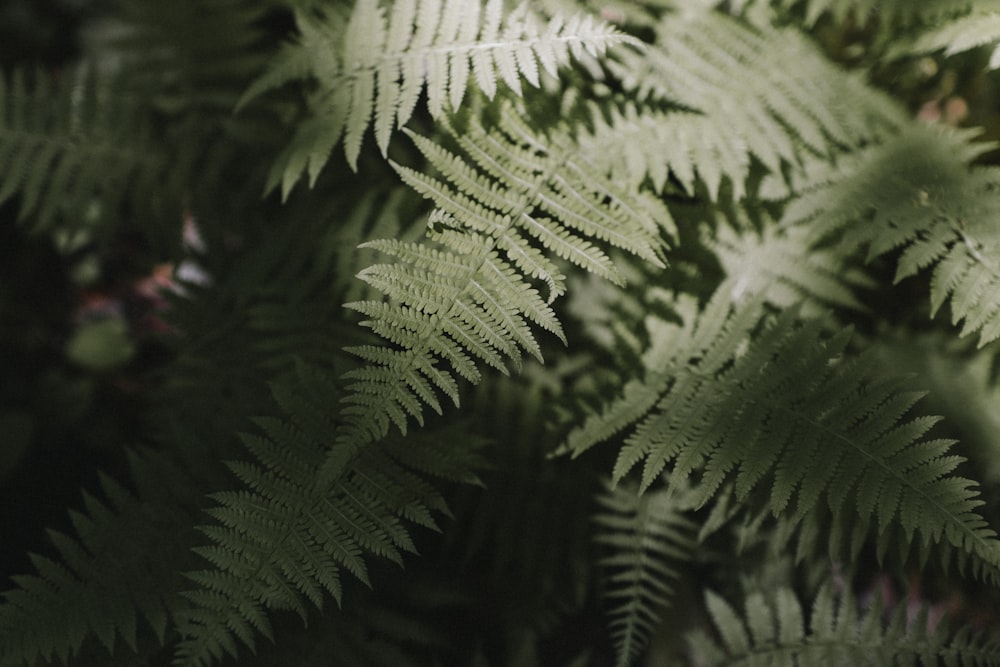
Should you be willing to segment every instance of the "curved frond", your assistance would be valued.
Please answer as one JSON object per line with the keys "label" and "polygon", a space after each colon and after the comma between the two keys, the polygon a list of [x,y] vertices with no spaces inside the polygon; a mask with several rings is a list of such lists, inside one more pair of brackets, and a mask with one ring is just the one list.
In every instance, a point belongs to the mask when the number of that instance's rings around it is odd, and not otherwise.
{"label": "curved frond", "polygon": [[[894,46],[890,51],[890,55],[902,55],[941,52],[947,57],[989,45],[996,45],[1000,40],[1000,3],[996,3],[992,9],[978,8],[966,15],[920,30],[913,39]],[[988,64],[988,69],[1000,69],[1000,48],[995,46]]]}
{"label": "curved frond", "polygon": [[670,179],[675,180],[686,195],[694,195],[699,184],[703,185],[713,200],[718,200],[723,183],[728,183],[736,199],[745,196],[745,184],[750,172],[751,158],[750,149],[744,138],[734,134],[733,129],[710,114],[684,111],[665,112],[640,109],[632,102],[620,108],[611,107],[606,118],[599,112],[594,114],[594,130],[580,134],[579,142],[622,182],[638,188],[648,178],[655,190],[662,193]]}
{"label": "curved frond", "polygon": [[965,628],[953,633],[945,623],[931,624],[926,605],[915,613],[904,604],[887,613],[879,595],[870,607],[864,608],[849,594],[835,595],[828,585],[821,590],[807,613],[793,591],[780,589],[771,594],[756,592],[748,596],[742,613],[712,591],[706,592],[706,604],[718,637],[714,639],[701,631],[688,636],[689,652],[699,665],[794,667],[808,665],[843,664],[880,666],[889,665],[960,665],[984,667],[1000,665],[1000,642]]}
{"label": "curved frond", "polygon": [[302,371],[292,383],[274,386],[275,397],[289,419],[263,418],[257,421],[262,433],[242,436],[255,460],[229,464],[246,489],[214,494],[217,506],[208,512],[217,523],[201,528],[211,543],[195,549],[213,568],[186,574],[199,588],[183,593],[192,606],[177,613],[176,624],[182,638],[177,651],[177,665],[205,666],[226,654],[237,655],[239,643],[254,647],[258,633],[272,638],[270,611],[290,609],[306,620],[309,605],[321,608],[327,595],[341,602],[344,572],[368,585],[368,562],[375,557],[402,564],[403,555],[415,551],[406,523],[437,529],[434,513],[447,512],[443,499],[426,476],[474,483],[473,467],[478,461],[476,439],[454,433],[427,433],[413,441],[386,441],[359,454],[331,485],[317,483],[316,473],[322,464],[333,425],[326,410],[335,401],[338,389],[319,373]]}
{"label": "curved frond", "polygon": [[695,544],[696,524],[684,514],[685,506],[680,495],[670,490],[661,490],[641,495],[635,489],[609,487],[597,498],[601,508],[594,518],[597,529],[595,541],[605,548],[606,554],[600,561],[606,573],[604,598],[609,607],[611,633],[616,645],[617,664],[621,666],[632,664],[644,649],[662,610],[669,605],[674,592],[673,583],[679,576],[677,564],[691,559]]}
{"label": "curved frond", "polygon": [[[781,173],[783,165],[798,166],[804,154],[829,155],[835,147],[854,148],[905,121],[902,113],[890,99],[873,91],[857,76],[838,69],[825,58],[813,43],[795,29],[752,26],[718,12],[695,11],[677,14],[668,13],[658,26],[656,44],[640,53],[628,49],[618,50],[608,63],[612,72],[643,102],[675,105],[700,115],[680,114],[653,115],[640,121],[643,126],[659,125],[635,136],[626,130],[623,143],[612,155],[642,155],[657,182],[667,167],[676,170],[681,184],[688,184],[695,169],[715,200],[723,177],[728,177],[736,197],[742,195],[751,156],[773,172]],[[612,115],[612,122],[627,130],[632,123],[627,108],[624,116]],[[637,143],[649,140],[654,148],[638,148]],[[667,163],[662,167],[651,165],[653,158]],[[655,158],[662,145],[663,157]]]}
{"label": "curved frond", "polygon": [[782,225],[807,224],[815,246],[834,240],[845,250],[866,247],[869,260],[888,253],[898,253],[896,283],[925,269],[931,269],[931,315],[949,301],[953,325],[962,322],[961,336],[978,332],[980,346],[1000,337],[1000,247],[995,222],[1000,209],[996,195],[1000,174],[997,168],[970,168],[969,161],[988,147],[968,142],[964,133],[945,133],[917,126],[889,142],[862,154],[859,164],[847,173],[831,175],[829,181],[792,200],[783,214]]}
{"label": "curved frond", "polygon": [[281,182],[285,195],[307,169],[312,184],[327,160],[329,151],[343,138],[345,157],[355,169],[363,137],[373,122],[377,145],[385,156],[392,132],[406,124],[425,90],[429,114],[437,119],[447,111],[458,111],[472,80],[489,99],[494,97],[500,83],[519,96],[523,79],[537,88],[541,71],[552,75],[576,58],[598,56],[613,44],[635,40],[588,15],[556,17],[543,24],[529,11],[526,3],[506,14],[501,0],[439,0],[404,0],[393,3],[388,11],[376,0],[358,0],[346,25],[335,15],[318,20],[313,12],[296,14],[301,35],[299,43],[283,51],[272,70],[247,91],[244,100],[308,72],[318,81],[318,88],[309,101],[314,117],[305,123],[272,170],[271,187]]}
{"label": "curved frond", "polygon": [[922,394],[903,390],[901,382],[868,377],[869,357],[846,358],[847,331],[825,340],[823,319],[800,321],[794,308],[772,321],[763,318],[757,300],[731,308],[728,286],[723,286],[699,316],[692,301],[681,300],[684,325],[650,321],[652,339],[670,340],[669,346],[655,343],[646,357],[647,377],[627,382],[619,399],[570,434],[566,447],[576,455],[621,430],[629,429],[612,474],[617,483],[642,462],[641,490],[647,490],[665,470],[670,479],[699,478],[695,496],[699,504],[707,503],[727,480],[733,480],[740,500],[767,481],[771,511],[802,518],[823,500],[835,517],[854,514],[864,527],[874,523],[882,540],[898,524],[908,545],[916,540],[925,554],[932,543],[946,543],[942,558],[958,550],[979,577],[1000,582],[1000,541],[974,509],[981,504],[973,482],[951,474],[962,458],[949,453],[953,441],[924,438],[938,418],[906,416]]}
{"label": "curved frond", "polygon": [[[650,210],[649,201],[618,187],[601,173],[593,173],[586,154],[575,152],[567,137],[555,132],[544,139],[528,127],[510,106],[503,109],[497,128],[487,129],[474,120],[456,139],[463,153],[455,154],[417,135],[411,135],[420,150],[442,174],[441,180],[394,164],[404,181],[438,206],[431,216],[427,243],[408,243],[395,240],[374,241],[364,245],[396,258],[396,263],[371,265],[358,276],[391,299],[346,304],[369,318],[362,322],[392,345],[351,348],[367,365],[348,374],[345,421],[336,441],[347,445],[330,464],[335,467],[351,451],[386,434],[393,423],[404,433],[409,419],[422,422],[424,405],[441,412],[440,394],[457,404],[459,380],[479,381],[481,363],[507,374],[507,363],[520,364],[523,352],[541,360],[541,350],[533,332],[534,325],[566,340],[550,302],[565,291],[564,279],[558,258],[616,282],[623,282],[610,258],[597,244],[616,246],[660,266],[660,229],[672,230],[672,222],[664,207]],[[548,298],[540,294],[538,285],[548,286]]]}

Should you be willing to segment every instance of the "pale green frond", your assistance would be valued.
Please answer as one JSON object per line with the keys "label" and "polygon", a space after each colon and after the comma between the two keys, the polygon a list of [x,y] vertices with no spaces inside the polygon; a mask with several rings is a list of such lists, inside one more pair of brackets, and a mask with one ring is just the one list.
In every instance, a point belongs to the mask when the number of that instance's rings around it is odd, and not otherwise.
{"label": "pale green frond", "polygon": [[890,50],[889,55],[897,57],[906,55],[941,52],[947,57],[989,45],[994,45],[994,50],[988,64],[989,70],[1000,68],[1000,53],[995,46],[1000,40],[1000,5],[992,9],[979,9],[953,20],[944,21],[920,30],[913,39],[897,44]]}
{"label": "pale green frond", "polygon": [[804,226],[776,227],[770,219],[763,220],[763,230],[755,231],[744,216],[738,212],[729,220],[720,218],[715,227],[715,236],[706,242],[715,251],[732,287],[731,298],[737,302],[749,294],[763,294],[768,302],[782,308],[802,304],[804,314],[818,314],[825,306],[836,306],[859,310],[865,310],[855,291],[874,287],[876,283],[861,271],[849,265],[841,254],[829,249],[814,247]]}
{"label": "pale green frond", "polygon": [[[857,147],[906,121],[893,101],[869,89],[859,77],[834,67],[798,30],[750,25],[717,12],[666,13],[658,27],[655,44],[641,53],[626,49],[617,51],[608,63],[611,70],[641,101],[673,104],[701,116],[680,113],[644,115],[640,121],[626,106],[624,116],[612,112],[610,135],[622,135],[620,146],[607,145],[614,160],[635,162],[627,171],[635,173],[644,166],[657,183],[674,170],[682,186],[689,189],[695,172],[708,188],[711,198],[717,198],[722,177],[727,177],[737,197],[743,194],[750,156],[776,174],[786,165],[796,168],[807,154],[829,155],[833,150]],[[639,143],[649,141],[652,145],[644,148]]]}
{"label": "pale green frond", "polygon": [[[585,54],[596,57],[615,44],[636,41],[607,24],[587,18],[553,18],[545,25],[524,5],[504,15],[502,0],[489,0],[484,8],[479,0],[410,0],[385,6],[377,0],[357,0],[346,26],[338,13],[297,12],[300,42],[281,51],[269,71],[250,87],[241,103],[266,90],[296,79],[315,79],[319,88],[309,96],[310,113],[324,121],[319,125],[309,124],[294,137],[291,145],[274,164],[271,186],[281,182],[284,197],[308,165],[311,185],[333,146],[343,140],[346,159],[355,171],[363,139],[374,119],[376,142],[384,157],[393,131],[406,125],[422,93],[426,92],[427,108],[433,118],[459,110],[471,78],[490,99],[497,93],[497,76],[516,96],[521,94],[521,78],[534,87],[539,87],[539,63],[550,74]],[[309,148],[316,142],[324,148],[318,153]]]}
{"label": "pale green frond", "polygon": [[[454,153],[414,133],[413,142],[441,177],[430,176],[393,163],[404,182],[435,204],[425,242],[377,241],[363,245],[389,255],[395,262],[371,265],[357,276],[388,298],[389,306],[372,301],[347,304],[368,317],[361,323],[382,337],[391,347],[366,346],[351,348],[367,365],[348,374],[344,429],[337,434],[337,442],[356,449],[385,435],[392,424],[404,431],[410,418],[422,424],[424,404],[439,412],[438,390],[458,405],[458,378],[478,382],[480,361],[506,374],[508,363],[519,369],[523,352],[541,361],[542,350],[531,325],[537,326],[567,341],[551,303],[565,288],[557,257],[615,282],[623,282],[603,246],[615,246],[661,267],[661,234],[674,232],[671,217],[654,218],[635,192],[622,189],[601,172],[594,173],[587,154],[572,150],[569,138],[555,130],[546,136],[532,131],[509,105],[501,110],[497,127],[488,129],[474,118],[454,137],[463,151]],[[545,299],[536,280],[555,287]]]}
{"label": "pale green frond", "polygon": [[683,111],[669,112],[640,110],[632,103],[621,108],[611,107],[607,120],[602,113],[594,113],[594,130],[581,134],[579,141],[588,151],[599,157],[610,173],[633,187],[640,187],[648,178],[656,192],[662,192],[670,179],[674,179],[686,194],[694,196],[696,184],[702,183],[712,198],[717,198],[724,181],[732,188],[734,199],[745,196],[744,185],[749,175],[751,156],[745,139],[734,135],[731,129],[709,115]]}

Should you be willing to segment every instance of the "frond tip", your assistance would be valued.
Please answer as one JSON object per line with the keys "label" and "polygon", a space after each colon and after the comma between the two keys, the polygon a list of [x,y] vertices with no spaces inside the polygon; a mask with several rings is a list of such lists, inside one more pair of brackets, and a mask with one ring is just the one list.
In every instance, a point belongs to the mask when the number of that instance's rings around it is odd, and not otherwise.
{"label": "frond tip", "polygon": [[377,143],[384,157],[393,130],[405,126],[425,89],[428,110],[433,118],[459,109],[472,79],[488,99],[497,94],[499,80],[516,95],[521,95],[521,78],[537,88],[541,70],[553,76],[574,59],[599,57],[610,45],[636,40],[587,15],[554,18],[543,24],[529,10],[526,2],[504,17],[502,0],[488,0],[484,7],[480,0],[401,0],[393,3],[388,13],[377,0],[358,0],[346,26],[338,15],[318,20],[313,14],[299,13],[298,22],[301,34],[300,43],[287,49],[276,61],[274,68],[247,91],[245,101],[269,88],[306,75],[316,78],[319,84],[309,103],[315,116],[305,123],[272,172],[271,187],[281,181],[286,194],[307,167],[313,183],[332,149],[343,137],[345,157],[355,169],[364,134],[373,122]]}
{"label": "frond tip", "polygon": [[641,654],[662,610],[669,604],[674,593],[673,582],[679,576],[677,564],[690,560],[694,552],[696,524],[684,515],[683,495],[667,490],[640,495],[635,488],[609,488],[597,498],[601,508],[594,518],[597,529],[595,541],[608,551],[600,562],[606,572],[605,601],[611,606],[611,632],[615,643],[619,666],[629,665]]}

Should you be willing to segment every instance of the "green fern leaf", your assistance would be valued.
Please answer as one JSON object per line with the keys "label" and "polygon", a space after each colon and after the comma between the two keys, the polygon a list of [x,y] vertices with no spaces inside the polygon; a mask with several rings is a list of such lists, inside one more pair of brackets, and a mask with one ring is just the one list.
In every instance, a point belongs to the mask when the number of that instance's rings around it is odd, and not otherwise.
{"label": "green fern leaf", "polygon": [[40,73],[30,76],[22,70],[15,70],[8,76],[0,76],[0,203],[20,196],[20,219],[29,220],[35,230],[47,229],[67,219],[76,226],[85,225],[80,212],[97,210],[113,220],[118,206],[129,192],[138,197],[158,179],[164,165],[143,125],[143,117],[135,108],[115,98],[115,85],[110,82],[100,81],[92,70],[80,69],[57,80]]}
{"label": "green fern leaf", "polygon": [[187,574],[199,587],[184,594],[191,606],[176,613],[176,624],[182,638],[176,653],[178,665],[204,666],[226,654],[237,655],[239,643],[254,647],[257,634],[273,637],[269,611],[290,610],[307,619],[307,602],[319,608],[328,594],[339,603],[343,595],[342,570],[369,584],[368,562],[373,556],[402,564],[403,554],[416,551],[404,522],[437,529],[433,514],[448,511],[441,496],[418,470],[457,481],[476,482],[471,468],[478,463],[477,441],[468,437],[456,448],[456,435],[427,433],[416,442],[386,441],[352,459],[334,485],[319,484],[316,474],[326,454],[326,442],[334,427],[326,408],[337,396],[337,388],[318,372],[302,370],[289,384],[274,386],[275,398],[289,416],[288,421],[271,418],[257,420],[262,434],[242,437],[256,461],[231,463],[231,469],[247,489],[214,494],[217,506],[208,512],[217,523],[201,528],[211,544],[195,549],[213,568]]}
{"label": "green fern leaf", "polygon": [[[1000,8],[989,9],[979,8],[966,15],[920,30],[913,39],[896,44],[889,51],[888,56],[893,57],[926,53],[943,52],[944,57],[948,57],[987,45],[995,45],[1000,39]],[[995,48],[988,64],[988,69],[1000,69],[1000,51]]]}
{"label": "green fern leaf", "polygon": [[[960,459],[948,453],[952,441],[922,439],[937,420],[928,416],[902,421],[921,394],[902,391],[899,382],[867,379],[868,358],[843,359],[848,332],[823,340],[824,320],[798,321],[794,308],[762,326],[758,300],[731,309],[729,285],[724,285],[699,316],[694,303],[684,298],[678,303],[684,325],[659,323],[650,327],[653,340],[664,334],[671,345],[647,356],[647,378],[627,382],[621,398],[570,434],[565,447],[576,455],[636,421],[619,454],[612,477],[618,482],[642,462],[641,490],[647,490],[669,465],[669,479],[682,480],[695,473],[699,479],[695,495],[698,503],[707,503],[727,480],[733,479],[737,496],[743,500],[766,479],[770,480],[769,503],[773,513],[788,513],[800,520],[823,500],[836,517],[854,513],[865,527],[874,521],[881,536],[897,525],[903,529],[907,546],[919,534],[922,549],[942,541],[961,551],[979,576],[996,582],[1000,576],[1000,542],[974,510],[980,504],[972,482],[950,475]],[[634,420],[643,407],[649,412]]]}
{"label": "green fern leaf", "polygon": [[[134,476],[141,484],[144,492],[141,500],[106,476],[100,480],[106,501],[84,494],[85,511],[73,511],[70,515],[76,538],[52,530],[49,535],[59,555],[58,560],[39,555],[31,556],[38,573],[13,577],[16,588],[4,593],[0,611],[0,665],[35,665],[41,660],[66,662],[82,653],[85,642],[95,638],[103,648],[105,657],[137,652],[140,641],[152,634],[161,646],[166,640],[171,616],[176,607],[175,591],[182,590],[183,580],[176,570],[189,562],[187,546],[175,536],[190,526],[191,518],[180,500],[187,477],[169,457],[132,454],[131,461]],[[153,501],[160,496],[177,502],[169,506]]]}
{"label": "green fern leaf", "polygon": [[702,631],[688,634],[690,653],[700,665],[766,665],[775,667],[830,664],[880,665],[962,665],[986,667],[1000,665],[1000,643],[983,634],[974,634],[966,629],[951,633],[944,623],[930,625],[927,607],[921,607],[914,617],[907,605],[900,605],[886,616],[880,595],[868,609],[859,610],[857,601],[850,595],[836,596],[829,586],[823,586],[807,615],[792,590],[780,589],[771,594],[755,592],[747,597],[742,614],[714,592],[706,591],[706,605],[721,641],[715,641]]}
{"label": "green fern leaf", "polygon": [[836,241],[844,251],[866,246],[869,260],[891,252],[898,253],[896,282],[932,267],[931,296],[932,314],[950,299],[952,324],[963,322],[962,335],[978,332],[980,346],[1000,337],[1000,269],[995,258],[1000,252],[993,225],[997,212],[995,192],[1000,174],[995,168],[970,169],[968,162],[988,147],[967,142],[966,133],[947,133],[916,127],[890,142],[861,155],[861,163],[849,174],[808,191],[788,204],[782,220],[782,225],[808,225],[814,246]]}
{"label": "green fern leaf", "polygon": [[579,142],[588,152],[598,157],[603,165],[622,182],[637,188],[648,178],[656,191],[662,192],[671,178],[676,180],[686,195],[694,195],[696,184],[702,183],[712,199],[717,199],[723,182],[728,182],[736,199],[745,195],[744,187],[750,171],[751,156],[744,140],[735,140],[731,129],[711,116],[698,113],[639,110],[635,104],[626,104],[623,108],[611,107],[607,118],[599,110],[593,114],[594,129],[589,132],[581,132]]}
{"label": "green fern leaf", "polygon": [[683,498],[674,492],[665,490],[639,495],[635,489],[608,488],[597,498],[602,510],[593,518],[597,526],[596,542],[607,548],[608,554],[599,561],[606,572],[605,604],[612,605],[610,628],[616,646],[617,664],[623,666],[633,663],[643,650],[662,610],[668,605],[673,594],[673,581],[678,578],[677,564],[691,559],[695,544],[694,537],[697,527],[683,512],[684,506]]}
{"label": "green fern leaf", "polygon": [[768,219],[762,220],[763,228],[759,233],[751,229],[745,215],[738,212],[726,220],[719,220],[714,237],[706,241],[718,257],[732,287],[732,299],[737,302],[750,294],[762,294],[767,302],[782,308],[800,305],[804,314],[819,314],[824,306],[830,305],[859,310],[866,309],[855,295],[855,290],[874,287],[875,282],[860,271],[848,265],[843,255],[830,249],[813,247],[807,230],[802,226],[778,228]]}
{"label": "green fern leaf", "polygon": [[269,188],[281,182],[285,197],[306,168],[312,185],[332,149],[343,137],[345,156],[355,170],[362,140],[374,118],[375,141],[385,156],[393,130],[405,126],[425,90],[428,112],[435,118],[459,109],[472,78],[489,99],[497,93],[497,76],[515,95],[521,95],[521,77],[534,87],[540,86],[539,67],[551,76],[574,59],[597,56],[614,44],[636,41],[589,16],[557,17],[542,25],[524,3],[504,17],[502,0],[489,0],[484,7],[479,0],[407,0],[393,3],[388,16],[377,0],[358,0],[345,26],[337,14],[317,18],[313,12],[296,14],[301,35],[299,45],[283,50],[268,73],[249,89],[240,104],[270,88],[301,77],[307,71],[318,80],[319,87],[309,100],[314,117],[298,130],[293,142],[274,165]]}
{"label": "green fern leaf", "polygon": [[[523,351],[541,360],[541,350],[530,325],[538,326],[566,341],[550,303],[565,290],[561,272],[549,255],[555,255],[617,282],[622,281],[608,256],[591,239],[616,246],[660,266],[658,229],[673,231],[671,218],[664,208],[659,219],[652,217],[646,204],[589,169],[586,154],[575,153],[570,139],[555,132],[545,139],[532,131],[510,106],[503,108],[497,128],[488,130],[474,120],[456,140],[466,156],[449,152],[426,139],[412,135],[418,147],[443,176],[443,181],[394,164],[404,181],[439,207],[430,217],[429,244],[382,241],[365,244],[396,258],[396,263],[371,265],[358,276],[389,297],[391,306],[373,300],[346,304],[370,318],[362,323],[393,344],[392,348],[366,346],[351,348],[368,365],[350,373],[343,427],[336,439],[354,449],[384,436],[392,423],[405,432],[409,418],[422,422],[422,405],[441,411],[436,395],[439,390],[458,404],[457,377],[476,382],[480,377],[479,361],[506,374],[508,361],[519,367]],[[530,281],[539,280],[551,286],[547,301]]]}
{"label": "green fern leaf", "polygon": [[[620,147],[608,146],[615,160],[663,161],[676,172],[681,183],[690,183],[692,171],[697,170],[712,199],[717,199],[722,178],[727,176],[736,197],[742,195],[751,155],[773,173],[782,173],[782,165],[797,167],[807,154],[829,155],[834,148],[856,147],[903,123],[905,118],[891,100],[872,91],[857,77],[835,68],[807,39],[792,29],[749,25],[717,12],[696,11],[666,15],[658,27],[656,44],[640,53],[623,48],[607,61],[610,69],[640,101],[668,103],[699,114],[654,114],[641,120],[630,118],[627,106],[625,116],[612,115],[611,135],[623,134]],[[635,132],[632,123],[639,123],[643,131]],[[795,69],[785,66],[795,61]]]}

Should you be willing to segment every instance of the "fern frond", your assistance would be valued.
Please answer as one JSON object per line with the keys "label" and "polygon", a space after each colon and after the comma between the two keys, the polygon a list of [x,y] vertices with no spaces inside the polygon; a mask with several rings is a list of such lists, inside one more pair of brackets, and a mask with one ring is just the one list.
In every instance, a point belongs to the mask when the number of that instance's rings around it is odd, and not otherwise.
{"label": "fern frond", "polygon": [[[716,226],[716,234],[706,242],[715,252],[732,286],[731,299],[739,301],[752,294],[762,294],[766,301],[782,308],[802,304],[804,314],[815,313],[826,304],[864,311],[864,306],[855,295],[855,290],[873,287],[876,283],[862,272],[848,265],[842,254],[827,248],[814,248],[806,229],[802,227],[779,228],[766,218],[760,231],[753,230],[745,216],[738,212],[728,220],[720,220]],[[735,219],[742,223],[734,226]]]}
{"label": "fern frond", "polygon": [[613,479],[617,483],[642,462],[641,490],[647,490],[668,466],[671,480],[698,475],[697,503],[706,503],[729,478],[741,500],[768,479],[771,512],[802,517],[824,500],[835,518],[854,513],[865,527],[875,522],[882,541],[896,525],[902,527],[906,546],[920,536],[919,547],[926,553],[932,543],[944,542],[963,554],[978,577],[1000,582],[1000,541],[974,509],[981,504],[973,482],[950,474],[962,459],[948,452],[953,441],[923,438],[938,418],[922,416],[903,421],[921,394],[902,390],[901,382],[868,378],[869,357],[844,358],[849,335],[845,331],[825,341],[823,319],[800,321],[794,309],[783,312],[775,321],[763,321],[757,300],[732,309],[728,287],[724,284],[699,316],[691,300],[680,301],[684,325],[649,322],[654,344],[645,357],[647,377],[626,383],[620,398],[569,435],[566,447],[576,455],[623,429],[630,428],[614,468]]}
{"label": "fern frond", "polygon": [[[31,557],[37,573],[12,577],[17,588],[4,593],[0,611],[0,665],[15,666],[58,660],[64,663],[79,655],[85,642],[95,637],[106,650],[105,656],[136,652],[149,634],[158,644],[163,645],[183,581],[177,569],[190,562],[187,546],[178,536],[190,526],[191,517],[179,500],[185,475],[167,457],[145,457],[135,454],[131,459],[134,475],[141,483],[143,495],[140,499],[108,477],[102,477],[103,501],[90,494],[84,494],[84,510],[69,513],[76,537],[53,531],[48,533],[59,554],[58,560],[37,554]],[[154,502],[164,498],[175,502]]]}
{"label": "fern frond", "polygon": [[[71,656],[69,664],[138,665],[144,652],[159,650],[174,638],[170,621],[186,606],[180,593],[192,585],[180,573],[201,566],[191,549],[207,491],[231,487],[231,476],[218,457],[233,457],[234,433],[246,427],[248,416],[269,411],[265,378],[291,375],[296,359],[311,363],[335,364],[352,360],[340,349],[346,341],[364,340],[354,323],[344,321],[341,303],[349,274],[368,263],[366,257],[354,257],[349,248],[372,231],[403,235],[397,216],[411,217],[420,197],[397,184],[381,200],[373,190],[355,202],[346,195],[323,201],[339,224],[344,208],[355,205],[341,225],[331,223],[314,196],[288,206],[293,220],[273,220],[259,237],[243,236],[250,246],[238,268],[215,282],[210,290],[190,289],[189,297],[173,301],[169,321],[186,335],[168,340],[179,348],[168,369],[169,383],[157,390],[150,422],[156,424],[162,453],[132,458],[131,493],[107,479],[103,483],[105,501],[87,495],[84,510],[72,513],[74,532],[52,537],[58,554],[39,556],[36,574],[16,578],[17,587],[0,602],[0,665],[18,667],[47,657]],[[397,451],[398,457],[428,476],[455,466],[442,451],[435,459],[418,447],[413,452]],[[194,454],[181,462],[175,460],[179,452]]]}
{"label": "fern frond", "polygon": [[388,14],[377,0],[358,0],[346,25],[336,20],[317,20],[313,14],[299,13],[297,17],[301,36],[299,44],[284,51],[271,72],[249,89],[244,101],[270,87],[298,78],[307,71],[318,80],[319,88],[309,101],[314,117],[299,129],[293,142],[273,167],[270,188],[280,182],[285,196],[306,169],[313,184],[326,161],[330,150],[343,139],[346,159],[355,170],[364,134],[374,121],[375,142],[385,156],[393,130],[406,124],[425,89],[428,112],[435,118],[459,109],[472,79],[487,97],[493,99],[500,81],[516,95],[521,95],[521,78],[537,88],[541,69],[554,76],[561,67],[586,54],[594,58],[613,45],[634,39],[587,15],[554,18],[546,24],[540,23],[523,4],[505,16],[502,0],[488,0],[484,7],[480,0],[405,0],[393,3]]}
{"label": "fern frond", "polygon": [[690,560],[695,544],[696,524],[683,514],[684,505],[677,493],[666,489],[640,495],[634,489],[609,487],[597,498],[602,510],[593,518],[597,526],[595,542],[607,548],[608,554],[599,561],[607,573],[604,596],[607,604],[612,605],[610,626],[617,653],[617,666],[631,665],[645,647],[662,610],[669,604],[673,593],[673,581],[678,578],[677,563]]}
{"label": "fern frond", "polygon": [[405,523],[437,528],[433,513],[447,511],[442,497],[419,471],[456,481],[476,481],[471,469],[478,461],[475,439],[468,437],[456,445],[457,434],[427,433],[416,442],[387,441],[356,456],[333,486],[317,483],[316,473],[324,460],[327,440],[334,427],[326,409],[335,400],[337,388],[316,371],[302,371],[292,384],[274,386],[275,398],[289,416],[287,421],[271,418],[258,419],[261,434],[242,437],[256,462],[234,462],[230,468],[247,488],[213,495],[218,506],[208,512],[217,523],[201,528],[212,544],[194,550],[214,567],[187,575],[199,588],[185,593],[192,606],[177,613],[176,625],[182,637],[176,653],[178,665],[206,665],[226,654],[236,655],[239,642],[254,647],[257,633],[272,638],[269,611],[290,610],[307,619],[307,603],[320,608],[328,594],[339,603],[343,593],[343,571],[368,584],[368,561],[375,557],[399,563],[415,549]]}
{"label": "fern frond", "polygon": [[8,75],[0,75],[0,204],[18,196],[22,221],[30,218],[33,229],[49,229],[60,217],[79,229],[95,222],[86,218],[88,213],[99,222],[117,217],[116,209],[129,193],[137,197],[155,181],[164,165],[143,125],[144,117],[140,110],[116,97],[113,83],[99,79],[93,70],[84,68],[76,72],[68,71],[58,78],[39,72],[32,76],[17,68]]}
{"label": "fern frond", "polygon": [[[1000,3],[992,9],[979,8],[966,15],[920,30],[913,39],[898,44],[889,50],[888,56],[897,56],[915,54],[941,52],[947,57],[988,45],[995,45],[1000,39]],[[988,69],[1000,69],[1000,49],[995,47],[988,63]]]}
{"label": "fern frond", "polygon": [[[390,302],[364,301],[346,305],[368,317],[363,323],[393,346],[363,346],[350,349],[368,364],[349,374],[347,405],[342,414],[346,422],[336,440],[347,445],[339,457],[385,435],[392,423],[404,432],[409,418],[421,422],[424,404],[440,413],[439,393],[458,403],[458,379],[476,382],[481,378],[480,362],[507,374],[507,363],[520,364],[523,351],[541,360],[541,350],[530,325],[537,326],[566,341],[550,303],[565,291],[564,277],[553,255],[617,282],[622,281],[610,258],[594,241],[616,246],[661,267],[659,229],[674,229],[665,208],[654,218],[647,202],[590,169],[586,154],[577,153],[568,138],[556,131],[544,139],[529,128],[511,107],[504,107],[496,128],[488,129],[473,120],[456,139],[465,155],[455,154],[417,135],[410,135],[427,158],[443,175],[442,180],[394,164],[404,181],[438,206],[431,216],[427,244],[384,240],[364,244],[396,258],[396,263],[371,265],[358,276],[389,297]],[[549,285],[548,299],[543,298],[532,281]]]}
{"label": "fern frond", "polygon": [[735,199],[745,196],[745,184],[750,172],[751,156],[745,138],[733,134],[733,129],[710,115],[682,111],[666,112],[639,109],[633,102],[619,107],[611,107],[606,119],[602,113],[594,113],[594,127],[592,131],[580,133],[579,142],[589,153],[594,155],[620,181],[638,189],[648,177],[655,191],[662,192],[670,179],[675,179],[685,194],[694,196],[697,183],[703,184],[712,200],[717,200],[723,183],[728,182]]}
{"label": "fern frond", "polygon": [[825,664],[882,665],[961,665],[986,667],[1000,665],[1000,642],[983,633],[975,633],[966,627],[957,632],[950,631],[944,622],[933,626],[929,623],[927,607],[921,607],[914,617],[907,605],[900,605],[887,615],[880,595],[868,609],[861,609],[851,594],[835,595],[828,584],[821,589],[807,614],[794,592],[781,588],[771,595],[755,592],[748,596],[742,614],[712,591],[706,592],[706,604],[718,636],[717,641],[702,632],[689,634],[688,640],[690,655],[701,665],[766,665],[775,667]]}
{"label": "fern frond", "polygon": [[932,316],[948,300],[953,324],[963,323],[961,336],[977,332],[981,346],[1000,337],[1000,245],[993,224],[1000,210],[996,196],[1000,173],[995,167],[970,169],[969,161],[988,147],[968,142],[966,133],[945,133],[917,126],[891,141],[864,154],[860,164],[847,175],[808,191],[788,204],[782,220],[783,225],[807,224],[816,246],[834,239],[844,250],[866,247],[869,261],[886,253],[898,253],[896,283],[925,269],[932,269],[931,292]]}
{"label": "fern frond", "polygon": [[[610,69],[640,101],[672,104],[703,115],[708,129],[704,145],[696,138],[690,139],[692,159],[714,200],[723,176],[739,179],[731,184],[736,192],[742,192],[749,155],[773,172],[780,173],[783,165],[798,166],[804,154],[829,155],[834,148],[856,147],[905,121],[895,103],[869,89],[859,77],[835,68],[806,37],[792,29],[749,25],[717,12],[696,11],[682,14],[667,14],[658,27],[656,44],[640,53],[623,48],[607,61]],[[676,122],[680,131],[700,129],[694,120],[682,115],[675,120],[668,116],[666,120]],[[652,133],[649,140],[669,143],[677,136],[665,128]],[[675,148],[666,148],[668,163],[685,164],[675,158]],[[691,179],[683,169],[678,173],[682,183]],[[634,141],[618,150],[634,151]],[[726,149],[721,137],[727,137],[730,148]]]}

